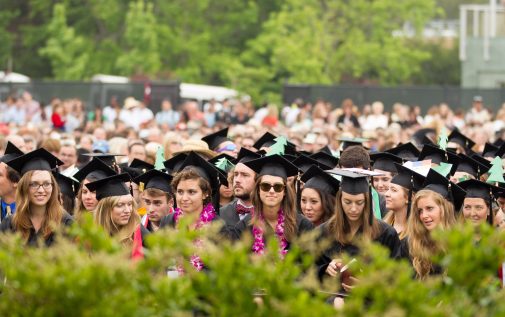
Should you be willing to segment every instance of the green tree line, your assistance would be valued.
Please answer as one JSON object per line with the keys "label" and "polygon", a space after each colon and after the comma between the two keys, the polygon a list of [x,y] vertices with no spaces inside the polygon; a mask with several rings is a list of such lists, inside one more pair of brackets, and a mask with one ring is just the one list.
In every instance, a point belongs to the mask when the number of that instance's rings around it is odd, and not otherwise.
{"label": "green tree line", "polygon": [[2,69],[12,65],[13,70],[37,78],[64,80],[85,80],[98,73],[132,76],[148,76],[153,79],[178,79],[186,82],[225,85],[247,92],[259,101],[279,95],[283,83],[328,84],[370,82],[388,85],[401,84],[459,84],[459,64],[457,60],[457,48],[443,48],[437,43],[427,43],[421,38],[394,37],[391,32],[402,28],[405,22],[411,22],[419,31],[429,19],[444,16],[444,9],[434,0],[355,0],[351,1],[331,0],[222,0],[218,1],[200,0],[20,0],[16,1],[0,0],[0,63]]}

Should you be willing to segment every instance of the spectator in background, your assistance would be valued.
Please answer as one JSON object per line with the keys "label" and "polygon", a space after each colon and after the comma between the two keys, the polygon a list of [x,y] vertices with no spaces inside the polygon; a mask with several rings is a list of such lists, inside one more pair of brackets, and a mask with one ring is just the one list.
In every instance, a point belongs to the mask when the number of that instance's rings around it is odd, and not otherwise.
{"label": "spectator in background", "polygon": [[379,101],[374,101],[371,106],[371,114],[367,117],[363,126],[364,130],[372,131],[380,128],[385,129],[388,127],[388,117],[384,113],[384,104]]}
{"label": "spectator in background", "polygon": [[24,106],[24,104],[21,99],[17,99],[13,104],[8,105],[7,111],[4,116],[3,120],[7,123],[14,123],[17,125],[21,125],[25,124],[26,112]]}
{"label": "spectator in background", "polygon": [[32,119],[34,117],[40,113],[40,105],[38,101],[34,100],[30,92],[26,91],[22,93],[22,102],[24,103],[24,107],[26,114],[26,122],[30,122]]}
{"label": "spectator in background", "polygon": [[466,124],[470,126],[478,126],[482,125],[490,120],[490,115],[488,111],[483,104],[483,98],[480,96],[474,96],[473,99],[472,107],[469,112],[468,111],[465,118],[466,120]]}
{"label": "spectator in background", "polygon": [[147,156],[146,151],[145,143],[141,140],[133,140],[129,142],[127,150],[128,150],[127,154],[128,158],[128,165],[132,164],[131,163],[135,158],[142,161],[146,161]]}
{"label": "spectator in background", "polygon": [[245,105],[241,102],[237,102],[234,106],[232,111],[230,120],[231,124],[237,125],[238,124],[246,124],[249,120],[248,110]]}
{"label": "spectator in background", "polygon": [[337,125],[344,130],[348,129],[349,128],[355,128],[359,129],[360,125],[356,116],[353,112],[354,103],[351,99],[347,98],[348,99],[344,99],[341,106],[343,113],[338,117],[337,121]]}
{"label": "spectator in background", "polygon": [[117,98],[117,96],[112,96],[110,99],[110,104],[103,109],[104,122],[108,124],[113,124],[115,119],[118,118],[121,110],[121,108]]}
{"label": "spectator in background", "polygon": [[65,122],[64,118],[65,118],[64,108],[62,104],[58,102],[53,108],[52,114],[51,117],[51,121],[54,129],[62,131],[65,131]]}
{"label": "spectator in background", "polygon": [[175,111],[173,108],[171,101],[168,99],[163,99],[162,103],[161,104],[161,110],[156,114],[155,118],[158,125],[162,127],[164,125],[168,126],[169,130],[174,130],[177,124],[180,120],[180,116],[179,112]]}
{"label": "spectator in background", "polygon": [[139,102],[138,104],[139,106],[137,110],[138,110],[138,114],[140,122],[140,128],[144,128],[148,127],[153,120],[154,119],[154,115],[151,109],[148,108],[146,103],[144,102]]}
{"label": "spectator in background", "polygon": [[58,167],[60,174],[69,177],[73,176],[78,170],[76,167],[77,159],[77,149],[73,140],[66,140],[61,142],[61,146],[59,152],[58,158],[64,163]]}
{"label": "spectator in background", "polygon": [[231,120],[231,109],[230,100],[228,99],[224,99],[220,105],[222,107],[221,111],[217,111],[217,115],[216,120],[218,122],[226,125],[230,124]]}
{"label": "spectator in background", "polygon": [[274,104],[269,104],[267,108],[268,108],[268,114],[264,117],[261,124],[267,128],[273,128],[277,127],[279,120],[279,111],[276,105]]}
{"label": "spectator in background", "polygon": [[207,106],[204,110],[205,125],[209,128],[213,128],[215,126],[217,119],[216,101],[211,100],[211,102],[205,105]]}

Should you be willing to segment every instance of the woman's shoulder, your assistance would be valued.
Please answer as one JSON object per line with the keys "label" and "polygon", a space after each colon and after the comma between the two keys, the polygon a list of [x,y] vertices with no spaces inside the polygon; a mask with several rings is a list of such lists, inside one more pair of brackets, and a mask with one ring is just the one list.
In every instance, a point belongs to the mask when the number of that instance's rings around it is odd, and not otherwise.
{"label": "woman's shoulder", "polygon": [[304,216],[299,213],[297,213],[297,226],[298,230],[300,233],[314,229],[314,225]]}
{"label": "woman's shoulder", "polygon": [[397,232],[392,225],[389,224],[382,220],[378,220],[379,225],[380,229],[380,237],[389,236],[397,236],[398,238],[398,234]]}
{"label": "woman's shoulder", "polygon": [[63,213],[63,214],[61,223],[66,226],[69,226],[73,224],[74,220],[74,219],[71,215],[66,212]]}
{"label": "woman's shoulder", "polygon": [[172,213],[162,218],[160,222],[160,228],[168,227],[172,228],[175,227],[175,223],[174,214]]}

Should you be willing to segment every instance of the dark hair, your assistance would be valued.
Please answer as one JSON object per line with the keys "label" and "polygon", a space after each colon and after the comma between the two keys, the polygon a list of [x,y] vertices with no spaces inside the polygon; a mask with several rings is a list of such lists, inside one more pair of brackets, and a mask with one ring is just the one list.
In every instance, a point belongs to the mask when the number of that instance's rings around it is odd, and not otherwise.
{"label": "dark hair", "polygon": [[209,182],[205,179],[197,172],[195,168],[191,166],[187,166],[181,171],[176,174],[171,183],[172,188],[176,193],[179,182],[185,180],[195,180],[195,179],[199,180],[199,186],[203,193],[208,195],[204,200],[204,205],[212,201],[212,189]]}
{"label": "dark hair", "polygon": [[370,169],[370,158],[368,153],[366,149],[358,145],[354,145],[347,148],[341,153],[339,161],[339,165],[344,168],[348,168],[361,167],[364,169]]}
{"label": "dark hair", "polygon": [[8,180],[13,183],[18,183],[21,177],[21,176],[17,171],[10,167],[11,166],[6,165],[6,167],[7,175],[6,175]]}
{"label": "dark hair", "polygon": [[149,195],[154,197],[158,197],[165,196],[168,203],[172,198],[173,200],[173,195],[172,193],[168,193],[156,188],[147,188],[149,189],[145,189],[144,192],[145,193]]}

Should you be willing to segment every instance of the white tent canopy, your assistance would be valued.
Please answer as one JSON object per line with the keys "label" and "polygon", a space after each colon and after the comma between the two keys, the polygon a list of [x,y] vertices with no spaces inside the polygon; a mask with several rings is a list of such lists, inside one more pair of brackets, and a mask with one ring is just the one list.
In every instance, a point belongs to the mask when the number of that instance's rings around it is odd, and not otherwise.
{"label": "white tent canopy", "polygon": [[30,78],[28,76],[21,74],[13,72],[8,72],[0,71],[0,82],[5,82],[24,83],[28,83],[30,82]]}

